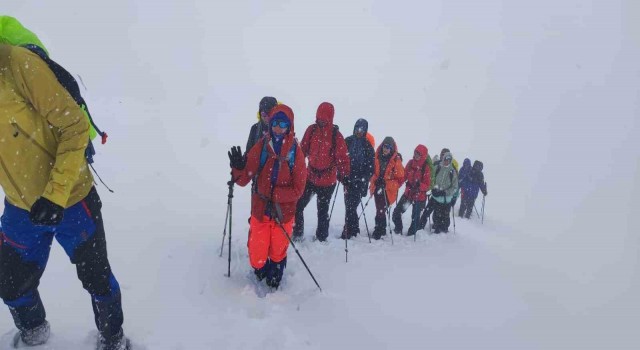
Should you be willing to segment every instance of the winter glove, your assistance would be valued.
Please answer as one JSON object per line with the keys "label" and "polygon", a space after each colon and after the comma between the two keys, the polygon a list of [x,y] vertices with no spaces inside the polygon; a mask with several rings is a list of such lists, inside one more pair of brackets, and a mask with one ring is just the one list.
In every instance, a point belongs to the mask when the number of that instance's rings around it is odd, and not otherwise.
{"label": "winter glove", "polygon": [[342,183],[344,187],[349,187],[351,184],[351,180],[349,176],[346,176],[342,178],[340,182]]}
{"label": "winter glove", "polygon": [[231,168],[239,170],[243,170],[245,168],[246,164],[246,159],[243,155],[241,151],[241,147],[239,146],[235,146],[231,148],[231,149],[228,153]]}
{"label": "winter glove", "polygon": [[459,197],[455,196],[452,198],[451,205],[451,206],[455,206],[456,202],[457,202],[457,198]]}
{"label": "winter glove", "polygon": [[32,223],[36,225],[42,225],[49,226],[58,225],[62,221],[64,213],[64,208],[54,203],[43,197],[41,197],[32,205],[29,216]]}
{"label": "winter glove", "polygon": [[433,189],[432,191],[432,195],[435,197],[444,197],[446,196],[446,192],[443,190],[437,189]]}
{"label": "winter glove", "polygon": [[376,188],[383,189],[385,188],[385,181],[383,177],[378,177],[375,182],[375,184]]}

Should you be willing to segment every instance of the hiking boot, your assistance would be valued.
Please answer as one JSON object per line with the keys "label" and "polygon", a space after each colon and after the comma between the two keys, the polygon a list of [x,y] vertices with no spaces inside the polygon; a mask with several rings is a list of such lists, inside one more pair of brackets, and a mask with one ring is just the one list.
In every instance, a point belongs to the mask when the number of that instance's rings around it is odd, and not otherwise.
{"label": "hiking boot", "polygon": [[299,242],[303,242],[304,240],[304,236],[302,235],[298,235],[294,234],[291,238],[292,238],[292,241],[297,243]]}
{"label": "hiking boot", "polygon": [[99,350],[131,350],[131,347],[129,339],[125,337],[122,329],[116,334],[110,337],[106,338],[101,335],[98,335],[98,343],[96,349]]}
{"label": "hiking boot", "polygon": [[400,228],[396,226],[395,228],[394,226],[394,230],[393,230],[395,234],[400,234],[401,236],[402,232],[402,228]]}
{"label": "hiking boot", "polygon": [[266,265],[259,269],[254,269],[254,273],[258,281],[261,281],[266,277],[267,269]]}
{"label": "hiking boot", "polygon": [[48,341],[50,334],[50,324],[45,320],[43,324],[34,328],[28,330],[20,331],[20,337],[23,343],[28,346],[35,346],[44,344]]}

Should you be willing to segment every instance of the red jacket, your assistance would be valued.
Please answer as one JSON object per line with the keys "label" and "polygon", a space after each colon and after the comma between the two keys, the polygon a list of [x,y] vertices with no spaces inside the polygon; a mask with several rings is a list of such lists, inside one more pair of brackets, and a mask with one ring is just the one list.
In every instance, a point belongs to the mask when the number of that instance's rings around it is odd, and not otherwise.
{"label": "red jacket", "polygon": [[[281,111],[289,117],[291,125],[289,133],[285,136],[279,157],[276,155],[271,144],[270,136],[263,137],[248,153],[246,167],[242,170],[232,169],[232,174],[238,185],[246,186],[258,171],[264,142],[268,142],[267,147],[268,157],[262,169],[257,178],[257,193],[252,193],[251,215],[260,221],[263,221],[269,197],[275,203],[280,205],[283,216],[283,223],[294,219],[297,201],[303,194],[307,178],[304,154],[298,145],[295,154],[295,161],[292,171],[290,171],[287,156],[292,146],[296,141],[294,137],[294,116],[292,110],[287,106],[282,104],[273,108],[270,114],[272,116]],[[276,161],[280,161],[280,168],[274,189],[271,184],[271,175]]]}
{"label": "red jacket", "polygon": [[333,155],[331,151],[333,142],[333,126],[334,110],[333,105],[327,102],[323,102],[318,108],[316,118],[316,120],[325,123],[321,128],[317,123],[308,127],[301,142],[301,147],[309,161],[309,166],[307,170],[308,181],[317,186],[326,187],[334,185],[337,180],[337,175],[344,177],[349,175],[350,171],[350,159],[348,156],[347,147],[343,136],[340,132],[336,130],[335,144]]}
{"label": "red jacket", "polygon": [[[405,181],[406,183],[404,195],[411,201],[426,201],[427,197],[426,193],[430,186],[431,178],[431,173],[429,165],[427,163],[428,148],[423,145],[418,145],[414,151],[421,154],[420,160],[416,161],[412,158],[407,164],[405,168]],[[424,168],[424,174],[423,171],[423,166]]]}

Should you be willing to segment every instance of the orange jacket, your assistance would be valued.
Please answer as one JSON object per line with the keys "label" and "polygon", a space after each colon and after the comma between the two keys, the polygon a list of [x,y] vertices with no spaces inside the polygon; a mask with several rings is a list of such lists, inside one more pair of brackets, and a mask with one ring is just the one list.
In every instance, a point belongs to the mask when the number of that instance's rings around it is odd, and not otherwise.
{"label": "orange jacket", "polygon": [[[405,177],[404,168],[402,164],[402,160],[397,152],[397,147],[394,141],[394,146],[391,154],[390,159],[383,176],[385,183],[386,192],[389,203],[396,202],[398,191],[403,182]],[[370,193],[373,194],[375,190],[375,183],[380,175],[380,158],[382,154],[382,145],[381,143],[376,151],[374,175],[371,179],[370,186]]]}

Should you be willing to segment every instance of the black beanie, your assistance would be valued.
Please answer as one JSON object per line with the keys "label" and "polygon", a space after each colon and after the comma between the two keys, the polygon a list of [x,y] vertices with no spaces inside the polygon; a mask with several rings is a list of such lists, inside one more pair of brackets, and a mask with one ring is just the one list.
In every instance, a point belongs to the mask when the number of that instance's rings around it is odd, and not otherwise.
{"label": "black beanie", "polygon": [[273,107],[274,107],[278,104],[276,98],[268,96],[264,96],[261,100],[259,104],[259,113],[264,112],[269,113]]}

